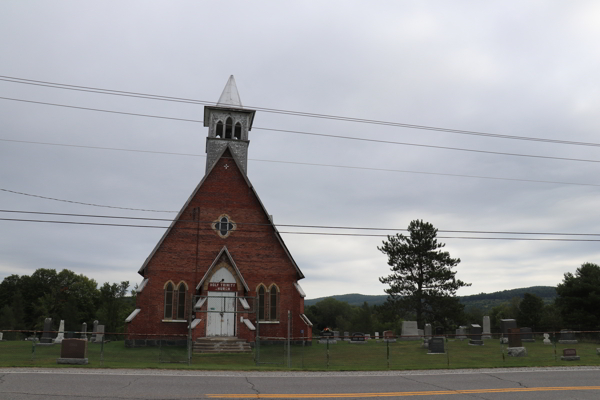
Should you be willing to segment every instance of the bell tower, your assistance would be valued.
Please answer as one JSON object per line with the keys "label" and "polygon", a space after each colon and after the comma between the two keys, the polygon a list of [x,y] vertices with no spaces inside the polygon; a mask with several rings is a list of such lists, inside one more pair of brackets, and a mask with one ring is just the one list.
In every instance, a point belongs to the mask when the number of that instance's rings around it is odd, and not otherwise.
{"label": "bell tower", "polygon": [[242,168],[244,174],[247,174],[247,157],[249,141],[248,137],[248,133],[251,129],[255,113],[255,110],[245,109],[242,105],[233,75],[231,75],[216,105],[217,106],[205,106],[204,111],[204,126],[209,128],[206,145],[207,161],[205,174],[209,171],[225,147],[229,146]]}

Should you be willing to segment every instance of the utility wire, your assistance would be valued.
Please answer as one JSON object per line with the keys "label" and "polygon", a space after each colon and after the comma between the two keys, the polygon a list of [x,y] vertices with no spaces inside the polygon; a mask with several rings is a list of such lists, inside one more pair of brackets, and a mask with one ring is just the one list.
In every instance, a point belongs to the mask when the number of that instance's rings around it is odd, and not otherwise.
{"label": "utility wire", "polygon": [[[174,219],[164,218],[132,217],[89,214],[62,213],[14,210],[0,210],[0,212],[5,213],[31,214],[38,215],[64,216],[71,217],[117,219],[172,222]],[[269,226],[273,225],[277,227],[296,228],[327,229],[350,230],[364,230],[387,231],[409,231],[405,228],[389,228],[367,227],[338,226],[318,225],[282,224],[260,223],[235,223],[239,226]],[[494,234],[538,235],[559,236],[600,236],[600,233],[569,233],[547,232],[530,232],[508,231],[488,231],[466,230],[453,230],[437,229],[437,232],[448,233]],[[186,219],[178,219],[177,222],[190,222],[204,224],[211,224],[216,221],[202,221]]]}
{"label": "utility wire", "polygon": [[[76,225],[86,225],[97,226],[120,227],[147,228],[153,228],[166,229],[170,227],[166,226],[144,225],[104,223],[85,222],[65,221],[37,220],[29,219],[0,218],[0,221],[25,222],[46,223]],[[509,237],[478,237],[456,236],[438,236],[439,239],[457,239],[480,240],[504,240],[527,241],[551,241],[574,242],[600,242],[600,239],[576,239],[554,238],[531,238]],[[339,233],[317,232],[293,232],[279,231],[280,234],[318,235],[325,236],[340,236],[363,237],[386,237],[389,235],[382,234]],[[196,231],[198,227],[191,227],[178,229],[186,229],[192,231]],[[201,231],[208,231],[213,229],[204,228],[200,228]],[[248,232],[263,232],[254,230]]]}
{"label": "utility wire", "polygon": [[[252,106],[246,106],[246,108],[272,113],[333,120],[407,128],[451,133],[486,137],[540,142],[549,143],[573,145],[600,147],[600,143],[594,143],[551,139],[510,135],[496,134],[484,132],[437,127],[378,120],[365,119],[324,114],[303,112]],[[143,98],[147,99],[178,102],[207,105],[212,105],[217,104],[214,102],[168,96],[156,95],[132,92],[57,83],[5,76],[0,76],[0,80],[16,83],[49,87],[68,90],[72,90],[112,95]]]}
{"label": "utility wire", "polygon": [[[572,158],[538,155],[504,152],[462,148],[446,146],[430,145],[364,138],[348,136],[318,133],[301,131],[270,128],[253,127],[253,129],[258,130],[306,135],[339,139],[352,140],[397,145],[437,149],[444,150],[458,151],[497,155],[545,159],[567,161],[600,163],[600,160]],[[27,100],[4,97],[0,97],[0,99],[38,104],[100,112],[120,114],[134,116],[164,119],[188,122],[203,123],[203,120],[198,120],[161,116],[146,114],[134,113],[92,108],[73,106],[61,104]],[[27,143],[27,141],[22,141],[10,139],[0,139],[4,141]],[[95,148],[92,146],[86,146],[64,145],[65,146],[91,148]],[[166,153],[162,154],[185,155],[192,155],[194,154]],[[38,142],[30,142],[28,143],[59,145],[55,144]],[[102,148],[113,150],[122,150],[120,149]],[[151,153],[151,151],[140,151],[141,152],[147,152]],[[132,152],[137,150],[128,150]],[[154,152],[158,154],[163,152]]]}
{"label": "utility wire", "polygon": [[175,213],[179,211],[176,211],[155,210],[149,209],[143,209],[123,207],[105,205],[101,205],[92,203],[87,203],[69,200],[55,198],[26,193],[0,188],[0,191],[21,195],[55,201],[64,202],[83,205],[90,206],[107,208],[127,210],[138,211],[154,212],[169,213]]}

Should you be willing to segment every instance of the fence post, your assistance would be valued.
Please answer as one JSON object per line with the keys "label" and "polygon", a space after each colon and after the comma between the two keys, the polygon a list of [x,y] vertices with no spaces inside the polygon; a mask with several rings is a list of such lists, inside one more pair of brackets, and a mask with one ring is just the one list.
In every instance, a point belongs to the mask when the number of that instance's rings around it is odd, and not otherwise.
{"label": "fence post", "polygon": [[255,350],[255,361],[257,366],[259,366],[260,362],[260,326],[259,319],[257,316],[256,321],[256,329]]}
{"label": "fence post", "polygon": [[386,340],[387,356],[387,367],[389,370],[390,366],[390,353],[389,344],[389,340]]}
{"label": "fence post", "polygon": [[450,366],[449,348],[449,340],[448,342],[447,337],[445,337],[445,348],[447,356],[447,365]]}
{"label": "fence post", "polygon": [[287,359],[288,369],[292,368],[291,367],[291,344],[290,340],[291,332],[291,312],[292,311],[288,310],[288,329],[287,346],[288,344],[287,353]]}
{"label": "fence post", "polygon": [[34,331],[32,347],[32,351],[31,360],[32,362],[35,358],[36,344],[37,333],[38,332]]}
{"label": "fence post", "polygon": [[329,336],[327,336],[326,339],[326,348],[327,364],[327,368],[329,368],[330,361],[329,344]]}
{"label": "fence post", "polygon": [[302,340],[302,345],[301,362],[301,368],[304,368],[304,351],[305,341],[304,330],[301,330]]}
{"label": "fence post", "polygon": [[103,356],[104,340],[105,342],[104,337],[102,337],[101,344],[101,366],[103,366]]}
{"label": "fence post", "polygon": [[557,359],[557,352],[556,345],[557,341],[556,339],[555,332],[553,332],[553,339],[552,339],[554,347],[554,360],[556,363]]}

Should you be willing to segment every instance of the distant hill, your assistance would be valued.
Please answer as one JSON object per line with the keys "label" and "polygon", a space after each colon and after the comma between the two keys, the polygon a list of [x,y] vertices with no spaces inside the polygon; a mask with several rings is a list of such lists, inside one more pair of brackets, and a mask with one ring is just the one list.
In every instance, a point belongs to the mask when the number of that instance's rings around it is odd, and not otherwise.
{"label": "distant hill", "polygon": [[[487,294],[485,293],[459,297],[460,301],[464,304],[466,308],[479,308],[486,311],[505,302],[507,302],[516,297],[522,298],[525,293],[535,294],[543,299],[545,303],[553,302],[557,295],[555,287],[549,286],[535,286],[533,287],[506,290]],[[388,295],[365,295],[354,293],[352,294],[344,294],[305,300],[305,306],[313,305],[322,300],[331,297],[337,300],[342,301],[354,306],[360,306],[366,301],[370,306],[383,304],[387,300]]]}
{"label": "distant hill", "polygon": [[364,302],[367,302],[370,306],[383,304],[386,300],[388,296],[386,295],[364,295],[355,293],[353,294],[348,294],[338,295],[323,297],[312,299],[305,299],[305,306],[315,305],[318,302],[330,297],[340,301],[346,302],[351,305],[356,306],[362,306]]}

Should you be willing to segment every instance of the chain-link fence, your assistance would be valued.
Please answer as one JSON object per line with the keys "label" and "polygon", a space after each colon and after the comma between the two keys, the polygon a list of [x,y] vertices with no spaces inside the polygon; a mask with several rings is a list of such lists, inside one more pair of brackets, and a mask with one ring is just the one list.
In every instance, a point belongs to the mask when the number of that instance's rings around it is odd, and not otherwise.
{"label": "chain-link fence", "polygon": [[136,335],[136,339],[126,339],[126,333],[105,333],[99,341],[96,335],[102,332],[64,332],[65,338],[61,344],[54,341],[59,332],[19,331],[0,331],[2,338],[0,342],[0,367],[47,366],[57,365],[59,359],[65,358],[63,353],[68,337],[85,338],[87,364],[80,367],[149,368],[241,369],[370,370],[383,370],[506,367],[560,366],[571,365],[600,365],[600,331],[566,331],[520,335],[520,347],[508,342],[509,338],[496,334],[490,338],[473,342],[469,336],[446,335],[434,337],[426,341],[421,337],[403,337],[389,336],[385,338],[347,337],[257,337],[250,351],[243,353],[195,353],[191,342],[186,335]]}

